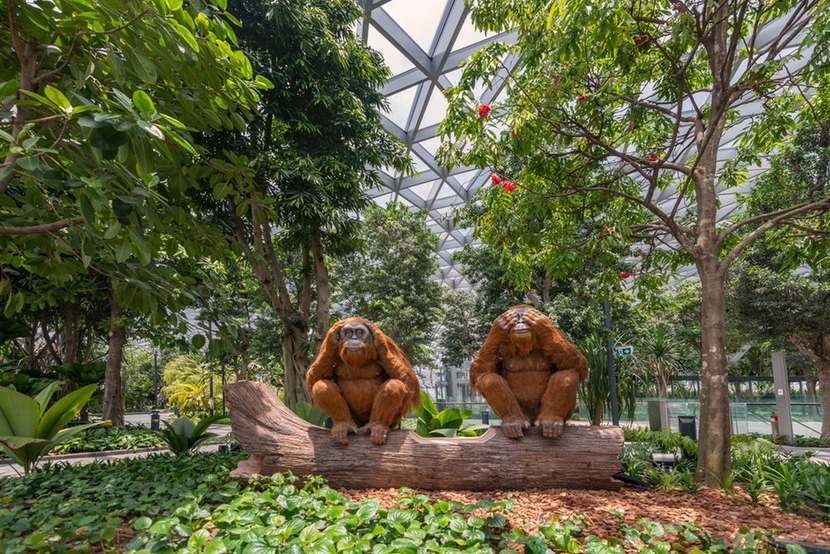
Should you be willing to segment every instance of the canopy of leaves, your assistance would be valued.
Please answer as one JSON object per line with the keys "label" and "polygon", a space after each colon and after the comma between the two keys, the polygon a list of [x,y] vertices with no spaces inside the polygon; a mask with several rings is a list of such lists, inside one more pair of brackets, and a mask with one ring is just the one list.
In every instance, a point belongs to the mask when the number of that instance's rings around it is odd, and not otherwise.
{"label": "canopy of leaves", "polygon": [[442,288],[434,278],[438,271],[436,252],[437,238],[426,226],[423,214],[411,211],[399,204],[393,203],[384,208],[374,206],[367,209],[361,228],[361,247],[355,253],[337,260],[332,279],[338,284],[335,299],[338,311],[344,316],[354,315],[364,317],[374,322],[401,347],[414,365],[426,364],[432,360],[430,348],[433,327],[439,316]]}

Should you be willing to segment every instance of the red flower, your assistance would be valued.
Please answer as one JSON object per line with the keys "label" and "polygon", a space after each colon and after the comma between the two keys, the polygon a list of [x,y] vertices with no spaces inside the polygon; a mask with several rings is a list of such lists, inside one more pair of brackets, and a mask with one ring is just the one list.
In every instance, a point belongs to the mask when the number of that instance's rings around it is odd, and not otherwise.
{"label": "red flower", "polygon": [[647,43],[648,43],[650,39],[647,35],[638,35],[634,37],[634,42],[636,46],[641,47]]}
{"label": "red flower", "polygon": [[654,153],[652,153],[646,156],[646,160],[651,163],[656,163],[659,159],[658,155]]}
{"label": "red flower", "polygon": [[629,279],[631,276],[632,275],[628,272],[624,271],[620,271],[618,274],[620,279],[625,280]]}
{"label": "red flower", "polygon": [[674,1],[671,3],[673,11],[678,12],[682,12],[686,11],[686,8],[682,1]]}
{"label": "red flower", "polygon": [[499,185],[502,181],[498,174],[494,173],[491,176],[491,181],[493,185]]}
{"label": "red flower", "polygon": [[477,110],[479,118],[483,119],[487,117],[491,111],[491,108],[489,104],[483,103],[478,106]]}
{"label": "red flower", "polygon": [[510,181],[502,181],[502,182],[501,186],[504,191],[509,193],[514,191],[517,187],[517,186],[514,182]]}
{"label": "red flower", "polygon": [[562,76],[558,74],[559,75],[554,76],[552,80],[552,85],[553,87],[557,87],[561,80]]}
{"label": "red flower", "polygon": [[579,104],[588,100],[588,96],[586,95],[581,95],[576,98],[576,103]]}

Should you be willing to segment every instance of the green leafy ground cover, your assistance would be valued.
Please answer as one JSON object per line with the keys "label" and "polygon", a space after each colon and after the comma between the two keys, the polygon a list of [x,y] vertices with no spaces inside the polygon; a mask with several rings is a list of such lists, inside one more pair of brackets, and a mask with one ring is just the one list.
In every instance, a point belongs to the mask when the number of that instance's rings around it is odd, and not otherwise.
{"label": "green leafy ground cover", "polygon": [[[732,442],[731,457],[732,474],[722,485],[726,493],[732,493],[739,488],[747,493],[753,503],[757,503],[763,494],[775,494],[782,510],[830,522],[830,466],[812,461],[809,454],[791,454],[765,439],[747,435],[735,435]],[[627,442],[622,457],[624,472],[645,482],[662,491],[680,490],[694,494],[698,487],[694,474],[697,463],[697,442],[670,431],[651,432],[645,429],[625,429],[625,437]],[[675,467],[667,469],[654,462],[651,455],[656,452],[674,452],[680,455]]]}
{"label": "green leafy ground cover", "polygon": [[[586,534],[587,521],[582,515],[549,522],[530,535],[508,523],[509,503],[486,501],[467,506],[442,500],[431,503],[426,496],[408,494],[387,508],[374,499],[352,500],[325,485],[322,479],[311,479],[301,488],[291,476],[279,475],[242,484],[228,477],[241,456],[237,454],[200,454],[176,459],[166,455],[81,466],[48,466],[24,478],[0,479],[0,551],[10,553],[24,552],[103,551],[213,553],[230,551],[311,553],[316,552],[524,552],[532,554],[550,552],[624,552],[623,548],[659,552],[730,552],[724,542],[691,525],[666,526],[645,519],[632,526],[619,522],[617,536],[603,539]],[[733,553],[774,551],[768,534],[746,530],[735,539]]]}
{"label": "green leafy ground cover", "polygon": [[56,446],[52,449],[51,454],[62,454],[130,449],[137,449],[163,446],[164,442],[158,433],[140,425],[128,425],[122,428],[106,427],[89,429]]}

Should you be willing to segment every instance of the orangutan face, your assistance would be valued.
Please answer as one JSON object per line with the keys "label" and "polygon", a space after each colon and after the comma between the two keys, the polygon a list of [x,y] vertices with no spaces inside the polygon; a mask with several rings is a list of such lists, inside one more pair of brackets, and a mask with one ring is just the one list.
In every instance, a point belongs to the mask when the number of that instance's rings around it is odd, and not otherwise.
{"label": "orangutan face", "polygon": [[353,366],[358,366],[373,358],[373,337],[371,332],[367,326],[359,322],[351,322],[345,324],[340,330],[339,336],[341,344],[340,352],[342,360],[346,363]]}

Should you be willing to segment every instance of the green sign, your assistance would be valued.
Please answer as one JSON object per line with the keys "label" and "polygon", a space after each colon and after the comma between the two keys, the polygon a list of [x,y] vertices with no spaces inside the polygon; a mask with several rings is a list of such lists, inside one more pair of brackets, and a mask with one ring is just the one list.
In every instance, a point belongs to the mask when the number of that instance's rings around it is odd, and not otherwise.
{"label": "green sign", "polygon": [[627,357],[633,355],[634,347],[629,345],[624,346],[619,346],[615,347],[615,351],[618,356],[623,357]]}

